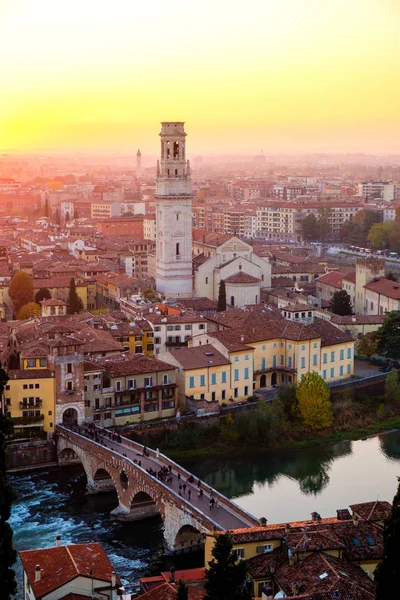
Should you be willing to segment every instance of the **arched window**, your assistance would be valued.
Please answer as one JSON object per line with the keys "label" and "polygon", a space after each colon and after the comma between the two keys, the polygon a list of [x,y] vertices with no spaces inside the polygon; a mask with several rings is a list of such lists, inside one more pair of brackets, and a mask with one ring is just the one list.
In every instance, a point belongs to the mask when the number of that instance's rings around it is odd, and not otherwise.
{"label": "arched window", "polygon": [[205,278],[205,283],[208,284],[208,277]]}
{"label": "arched window", "polygon": [[234,296],[231,296],[231,306],[234,306]]}
{"label": "arched window", "polygon": [[178,243],[180,242],[176,243],[176,257],[179,257],[180,255],[180,243]]}

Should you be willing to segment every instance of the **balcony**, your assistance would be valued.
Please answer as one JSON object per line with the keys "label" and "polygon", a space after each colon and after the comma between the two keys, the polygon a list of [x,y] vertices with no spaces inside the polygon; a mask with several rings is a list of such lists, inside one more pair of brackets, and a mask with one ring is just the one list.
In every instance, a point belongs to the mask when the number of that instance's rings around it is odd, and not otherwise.
{"label": "balcony", "polygon": [[167,346],[165,347],[183,347],[188,345],[188,341],[174,341],[170,340],[172,341],[167,341],[165,345]]}
{"label": "balcony", "polygon": [[15,417],[11,419],[15,427],[42,427],[44,424],[44,415],[42,414],[37,416],[29,416]]}
{"label": "balcony", "polygon": [[268,367],[259,369],[254,371],[254,375],[277,371],[282,372],[290,373],[293,374],[297,373],[297,369],[281,365],[277,365],[277,366]]}
{"label": "balcony", "polygon": [[102,392],[103,393],[107,394],[108,393],[114,393],[115,390],[113,386],[109,386],[111,387],[103,387]]}
{"label": "balcony", "polygon": [[19,404],[20,411],[21,410],[25,410],[42,408],[42,399],[38,400],[37,400],[33,403],[32,404],[21,401]]}

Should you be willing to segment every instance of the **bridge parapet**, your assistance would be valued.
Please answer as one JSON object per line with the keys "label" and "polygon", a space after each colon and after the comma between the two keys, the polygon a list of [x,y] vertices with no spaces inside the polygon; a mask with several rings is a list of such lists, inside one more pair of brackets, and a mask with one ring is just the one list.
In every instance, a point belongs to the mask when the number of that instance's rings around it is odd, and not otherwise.
{"label": "bridge parapet", "polygon": [[[197,535],[208,532],[214,529],[223,529],[221,524],[194,506],[185,498],[181,496],[132,460],[116,451],[62,426],[57,426],[59,456],[66,450],[74,450],[80,459],[86,472],[88,481],[88,488],[93,492],[111,489],[105,480],[95,481],[95,475],[100,469],[105,471],[109,474],[117,493],[119,505],[112,513],[116,518],[124,520],[133,520],[147,516],[155,516],[154,503],[164,522],[164,536],[170,550],[176,550],[176,541],[181,530],[187,528],[197,532]],[[154,504],[149,502],[147,511],[143,502],[135,502],[135,497],[141,492],[148,495]]]}
{"label": "bridge parapet", "polygon": [[[250,527],[259,526],[259,520],[232,501],[205,482],[201,480],[203,490],[212,490],[214,497],[218,499],[219,504],[226,507],[229,511],[238,517],[243,520],[243,527],[249,526]],[[170,466],[176,474],[180,474],[181,478],[187,480],[192,474],[183,467],[169,458],[165,455],[157,451],[146,446],[146,452],[157,462],[162,466]],[[143,455],[144,446],[128,438],[121,436],[124,444],[128,446],[138,454]],[[100,432],[104,430],[96,426],[96,430]]]}

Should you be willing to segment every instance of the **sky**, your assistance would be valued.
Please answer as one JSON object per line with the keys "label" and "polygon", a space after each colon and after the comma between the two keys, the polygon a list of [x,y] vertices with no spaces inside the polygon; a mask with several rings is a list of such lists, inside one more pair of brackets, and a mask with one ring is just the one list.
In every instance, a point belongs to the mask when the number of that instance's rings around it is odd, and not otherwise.
{"label": "sky", "polygon": [[88,150],[124,152],[136,151],[153,152],[158,150],[160,121],[186,121],[189,153],[226,152],[258,153],[333,151],[381,153],[400,153],[400,0],[106,0],[0,0],[0,151]]}

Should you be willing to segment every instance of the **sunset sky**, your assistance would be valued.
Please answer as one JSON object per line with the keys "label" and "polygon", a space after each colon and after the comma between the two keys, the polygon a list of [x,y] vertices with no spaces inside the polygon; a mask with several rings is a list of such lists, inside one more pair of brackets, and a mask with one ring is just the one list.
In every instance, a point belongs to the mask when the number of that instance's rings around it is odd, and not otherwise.
{"label": "sunset sky", "polygon": [[232,152],[329,151],[400,152],[400,0],[73,0],[0,0],[0,150],[108,150],[128,153],[140,147],[146,152],[156,151],[161,120],[181,120],[186,122],[191,152]]}

